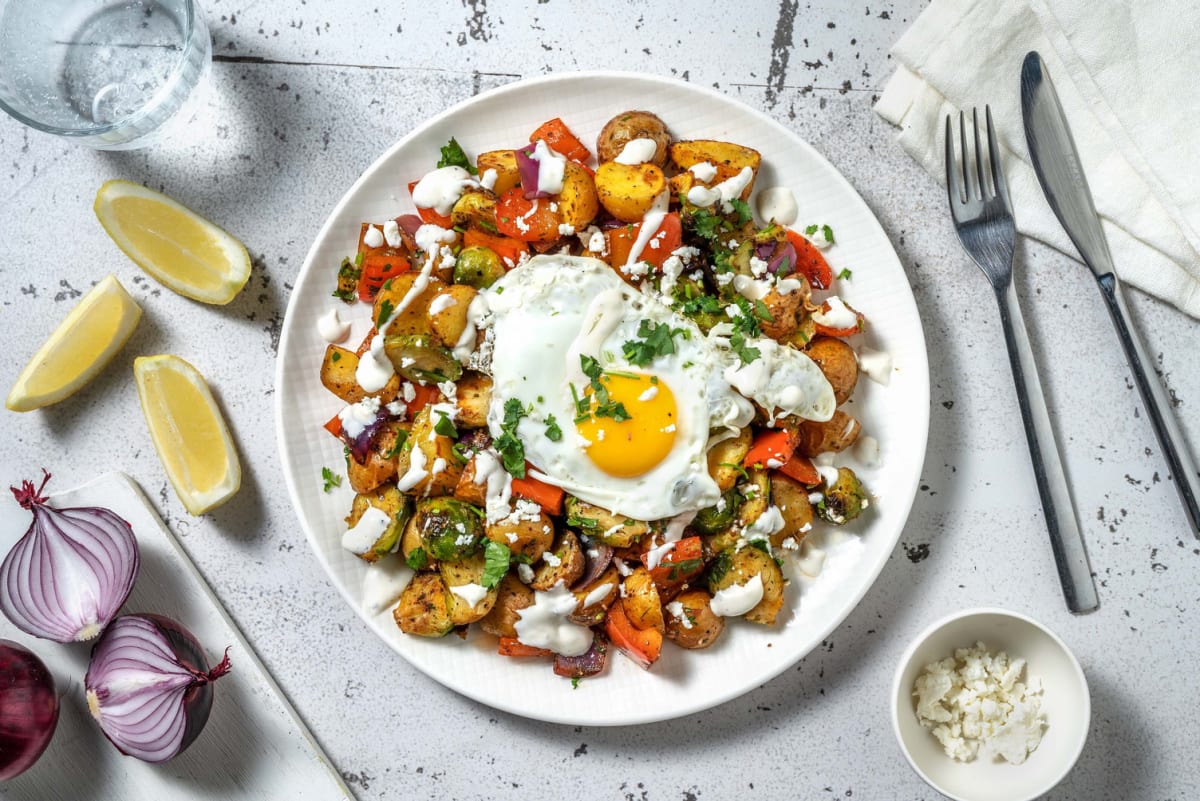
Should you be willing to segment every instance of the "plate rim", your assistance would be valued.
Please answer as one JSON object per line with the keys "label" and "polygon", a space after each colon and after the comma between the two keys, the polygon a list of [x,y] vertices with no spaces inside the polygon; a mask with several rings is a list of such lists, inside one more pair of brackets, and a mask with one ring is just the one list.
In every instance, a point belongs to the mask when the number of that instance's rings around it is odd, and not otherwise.
{"label": "plate rim", "polygon": [[[835,615],[819,628],[818,643],[843,624],[872,589],[889,560],[910,517],[928,450],[930,382],[928,348],[919,306],[903,263],[878,217],[844,173],[800,135],[760,110],[733,96],[677,78],[616,70],[579,70],[523,78],[464,99],[423,121],[388,147],[363,170],[333,206],[313,238],[295,280],[282,324],[277,354],[286,354],[292,335],[294,311],[299,302],[301,280],[307,276],[316,261],[318,246],[327,238],[336,220],[355,197],[363,184],[412,141],[471,106],[501,96],[570,81],[631,81],[664,87],[738,106],[758,123],[774,129],[838,177],[854,203],[879,233],[904,277],[904,300],[911,303],[916,321],[915,334],[921,348],[905,357],[907,370],[919,369],[923,380],[917,382],[920,419],[909,422],[919,424],[920,459],[903,495],[898,525],[887,550],[880,553],[870,569],[859,574],[870,576],[841,615]],[[665,712],[592,720],[532,707],[519,707],[490,698],[468,686],[452,685],[382,636],[344,583],[336,579],[332,564],[318,546],[315,533],[301,512],[300,494],[291,465],[291,450],[283,416],[283,380],[287,361],[277,356],[273,387],[275,431],[288,496],[310,548],[329,581],[365,627],[408,664],[443,687],[486,706],[529,719],[564,725],[621,726],[662,722],[701,712],[730,702],[777,678],[811,653],[813,647],[789,661],[785,660],[750,684],[738,684],[735,689],[706,695],[701,702]]]}

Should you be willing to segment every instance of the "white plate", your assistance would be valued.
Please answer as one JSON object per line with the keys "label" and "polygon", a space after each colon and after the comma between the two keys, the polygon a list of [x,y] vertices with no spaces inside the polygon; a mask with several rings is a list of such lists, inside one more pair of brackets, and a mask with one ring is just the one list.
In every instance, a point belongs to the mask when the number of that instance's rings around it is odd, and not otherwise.
{"label": "white plate", "polygon": [[[717,92],[673,80],[618,73],[573,73],[523,81],[480,95],[426,122],[380,157],[343,197],[315,239],[293,291],[282,332],[276,381],[276,425],[289,492],[311,545],[338,589],[375,632],[421,671],[466,696],[505,711],[542,720],[580,725],[617,725],[659,721],[705,709],[742,694],[784,671],[820,643],[851,611],[873,583],[897,541],[914,497],[924,456],[928,426],[928,367],[922,328],[910,286],[891,244],[866,204],[831,164],[781,124]],[[343,405],[319,383],[318,368],[326,345],[317,332],[317,317],[340,302],[330,298],[337,264],[355,251],[360,221],[379,221],[413,210],[405,185],[435,166],[441,146],[453,135],[469,154],[520,145],[540,122],[561,116],[585,143],[593,141],[605,121],[631,107],[657,112],[677,138],[719,138],[757,148],[764,156],[756,187],[787,186],[794,190],[800,206],[799,226],[816,223],[832,225],[838,244],[827,253],[835,272],[850,267],[853,279],[841,282],[841,295],[869,317],[868,345],[891,353],[896,367],[886,388],[863,378],[850,410],[881,444],[882,466],[858,468],[875,501],[862,523],[830,547],[822,576],[790,584],[788,614],[772,629],[732,620],[721,640],[707,651],[690,652],[668,646],[651,672],[614,653],[605,675],[573,685],[554,675],[545,661],[498,657],[494,639],[484,634],[429,640],[401,634],[387,611],[372,616],[363,610],[363,580],[368,568],[339,545],[352,494],[346,486],[327,494],[322,491],[321,468],[326,465],[342,473],[342,447],[320,427]],[[368,309],[364,303],[356,312],[365,320]]]}

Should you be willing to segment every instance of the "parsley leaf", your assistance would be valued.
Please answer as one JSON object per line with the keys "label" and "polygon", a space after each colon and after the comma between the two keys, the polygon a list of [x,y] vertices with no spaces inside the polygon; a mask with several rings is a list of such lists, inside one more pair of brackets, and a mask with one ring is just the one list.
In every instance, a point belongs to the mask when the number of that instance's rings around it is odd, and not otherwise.
{"label": "parsley leaf", "polygon": [[686,340],[689,334],[682,328],[671,328],[667,323],[655,323],[642,319],[636,334],[644,339],[626,341],[622,347],[625,358],[632,364],[639,366],[645,366],[651,363],[656,357],[675,353],[673,335],[682,334]]}
{"label": "parsley leaf", "polygon": [[428,556],[424,548],[418,547],[409,553],[406,562],[409,567],[414,570],[420,570],[428,564]]}
{"label": "parsley leaf", "polygon": [[755,314],[758,319],[767,322],[774,322],[774,319],[764,301],[760,299],[755,301]]}
{"label": "parsley leaf", "polygon": [[546,419],[546,425],[545,436],[552,441],[557,442],[562,440],[563,433],[553,414],[549,414]]}
{"label": "parsley leaf", "polygon": [[510,564],[511,550],[503,544],[489,539],[486,544],[485,551],[485,567],[479,583],[486,589],[492,589],[501,581],[506,574]]}
{"label": "parsley leaf", "polygon": [[571,678],[571,684],[573,689],[578,689],[580,683],[584,678],[580,676],[576,676]]}
{"label": "parsley leaf", "polygon": [[439,410],[437,414],[439,418],[434,427],[434,431],[438,435],[456,439],[458,434],[453,422],[447,413]]}
{"label": "parsley leaf", "polygon": [[730,339],[731,348],[739,358],[743,364],[749,364],[761,356],[761,350],[747,345],[744,335],[740,332],[735,332]]}
{"label": "parsley leaf", "polygon": [[819,230],[819,225],[813,224],[806,227],[804,232],[806,236],[811,237]]}
{"label": "parsley leaf", "polygon": [[852,275],[851,269],[844,268],[838,273],[837,277],[839,280],[843,280],[850,279]]}
{"label": "parsley leaf", "polygon": [[323,481],[323,491],[328,493],[335,487],[341,486],[342,477],[326,467],[321,467],[321,474]]}
{"label": "parsley leaf", "polygon": [[738,214],[737,223],[740,227],[753,219],[753,215],[748,203],[737,198],[733,198],[729,202]]}
{"label": "parsley leaf", "polygon": [[390,300],[386,298],[381,302],[379,315],[375,323],[377,329],[385,325],[391,317],[394,310],[394,306]]}
{"label": "parsley leaf", "polygon": [[449,166],[458,166],[463,168],[473,175],[478,173],[455,138],[452,137],[446,145],[441,148],[441,157],[437,163],[438,168]]}
{"label": "parsley leaf", "polygon": [[731,319],[735,330],[745,335],[753,337],[761,336],[761,329],[759,325],[760,316],[755,306],[747,299],[740,295],[734,296],[734,302],[741,313]]}
{"label": "parsley leaf", "polygon": [[391,449],[384,456],[385,459],[390,459],[398,456],[407,442],[408,436],[408,432],[403,430],[397,430],[395,442]]}
{"label": "parsley leaf", "polygon": [[822,225],[821,230],[824,238],[831,244],[835,243],[834,233],[829,225]]}
{"label": "parsley leaf", "polygon": [[523,445],[515,433],[520,420],[526,413],[524,406],[517,398],[509,398],[504,407],[505,415],[501,428],[502,434],[495,439],[493,444],[500,456],[505,470],[515,478],[525,478],[525,458]]}
{"label": "parsley leaf", "polygon": [[717,239],[720,235],[720,228],[721,218],[717,217],[706,211],[701,209],[694,212],[691,216],[691,226],[695,233],[702,238],[712,241]]}
{"label": "parsley leaf", "polygon": [[341,360],[341,353],[337,351],[333,351],[330,356],[331,363],[335,363]]}

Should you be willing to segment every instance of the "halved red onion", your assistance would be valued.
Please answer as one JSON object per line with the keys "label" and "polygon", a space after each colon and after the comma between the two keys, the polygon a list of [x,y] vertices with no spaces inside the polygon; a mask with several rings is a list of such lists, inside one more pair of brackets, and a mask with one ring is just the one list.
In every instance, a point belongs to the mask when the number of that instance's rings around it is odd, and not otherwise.
{"label": "halved red onion", "polygon": [[613,548],[605,544],[594,541],[585,546],[585,568],[581,577],[570,589],[578,590],[588,586],[595,582],[604,572],[612,561],[614,553]]}
{"label": "halved red onion", "polygon": [[36,763],[51,740],[57,724],[59,712],[59,701],[52,674],[35,654],[16,642],[0,639],[0,781],[5,781],[19,775]]}
{"label": "halved red onion", "polygon": [[540,163],[530,157],[536,147],[532,144],[514,151],[524,196],[527,199],[551,197],[549,193],[538,190],[539,183]]}
{"label": "halved red onion", "polygon": [[602,631],[594,630],[593,642],[589,648],[584,654],[577,656],[566,656],[559,654],[555,655],[553,670],[557,675],[572,678],[583,678],[596,675],[602,672],[606,665],[608,650],[608,640]]}
{"label": "halved red onion", "polygon": [[37,490],[31,481],[23,481],[21,488],[10,488],[20,505],[34,514],[33,523],[0,564],[0,609],[16,627],[32,635],[60,642],[84,641],[96,637],[115,616],[129,595],[138,572],[140,555],[130,524],[108,509],[95,507],[57,509],[49,506],[42,493],[51,475],[43,470],[45,478]]}
{"label": "halved red onion", "polygon": [[784,247],[778,250],[775,256],[768,264],[768,269],[771,273],[776,274],[781,278],[795,272],[797,264],[797,253],[793,245],[788,241]]}
{"label": "halved red onion", "polygon": [[184,627],[169,618],[152,614],[124,615],[112,623],[94,648],[84,682],[88,707],[104,734],[123,753],[151,763],[164,762],[179,754],[193,742],[207,723],[213,702],[212,682],[229,672],[230,665],[227,648],[223,659],[211,669],[201,646]]}

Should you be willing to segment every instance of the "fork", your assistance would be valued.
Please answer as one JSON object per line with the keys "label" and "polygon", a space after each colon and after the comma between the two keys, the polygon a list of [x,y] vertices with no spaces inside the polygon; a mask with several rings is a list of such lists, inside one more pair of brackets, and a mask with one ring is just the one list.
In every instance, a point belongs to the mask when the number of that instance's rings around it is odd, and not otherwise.
{"label": "fork", "polygon": [[987,277],[996,295],[1014,382],[1055,561],[1067,606],[1073,614],[1093,611],[1099,603],[1073,501],[1051,425],[1033,354],[1013,283],[1013,258],[1015,246],[1015,228],[1007,186],[999,159],[999,151],[989,106],[985,106],[990,184],[985,176],[977,111],[972,112],[974,147],[974,183],[964,113],[959,114],[961,162],[956,169],[951,117],[947,114],[945,129],[945,160],[949,203],[956,230],[963,247]]}

